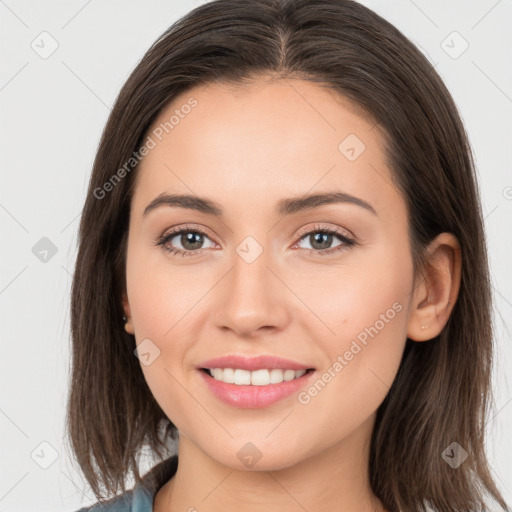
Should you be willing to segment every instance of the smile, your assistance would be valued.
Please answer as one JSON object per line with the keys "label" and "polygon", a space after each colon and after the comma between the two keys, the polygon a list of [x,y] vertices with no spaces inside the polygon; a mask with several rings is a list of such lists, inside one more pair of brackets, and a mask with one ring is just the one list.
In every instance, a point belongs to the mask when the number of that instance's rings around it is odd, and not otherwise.
{"label": "smile", "polygon": [[[264,408],[297,393],[311,382],[312,376],[316,373],[314,369],[303,370],[260,369],[252,372],[240,369],[224,368],[214,368],[211,374],[209,369],[202,368],[198,372],[200,378],[214,397],[231,406],[249,409]],[[228,380],[234,379],[232,383],[223,381]],[[276,382],[270,382],[271,376]],[[255,383],[252,383],[253,378]]]}
{"label": "smile", "polygon": [[290,381],[298,378],[305,374],[307,370],[277,369],[261,369],[254,371],[250,371],[242,369],[224,368],[210,368],[205,370],[217,381],[238,385],[248,385],[263,386],[271,384],[279,384],[285,381]]}

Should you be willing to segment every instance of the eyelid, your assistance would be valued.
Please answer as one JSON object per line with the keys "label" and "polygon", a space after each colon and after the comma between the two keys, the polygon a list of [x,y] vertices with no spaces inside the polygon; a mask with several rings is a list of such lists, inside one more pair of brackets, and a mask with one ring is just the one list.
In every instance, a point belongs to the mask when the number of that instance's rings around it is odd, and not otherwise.
{"label": "eyelid", "polygon": [[356,237],[348,230],[344,228],[337,226],[332,226],[322,223],[317,223],[315,224],[306,226],[300,229],[298,233],[297,232],[297,237],[301,238],[304,236],[316,231],[324,231],[333,232],[350,240],[356,243]]}
{"label": "eyelid", "polygon": [[[356,238],[349,230],[336,226],[332,226],[322,223],[318,223],[305,226],[298,231],[296,237],[300,239],[305,235],[310,234],[315,231],[330,231],[341,235],[355,242]],[[212,234],[209,229],[203,226],[192,226],[188,224],[183,225],[179,225],[171,227],[164,231],[162,235],[157,238],[159,240],[172,234],[179,233],[183,231],[196,231],[205,235],[211,238],[215,238]]]}
{"label": "eyelid", "polygon": [[184,224],[186,225],[180,225],[174,226],[165,230],[158,238],[159,239],[183,232],[197,232],[205,235],[212,239],[216,238],[210,230],[203,226],[195,225]]}
{"label": "eyelid", "polygon": [[[358,245],[356,237],[349,231],[338,226],[332,226],[322,223],[315,224],[306,226],[300,229],[295,238],[297,239],[291,247],[295,247],[303,238],[316,232],[326,232],[338,237],[342,241],[344,246],[353,246]],[[197,232],[209,238],[212,242],[216,244],[214,236],[210,235],[210,230],[203,226],[193,226],[186,224],[184,225],[179,225],[169,228],[156,238],[154,244],[163,246],[165,248],[166,244],[166,240],[172,239],[176,235],[183,232]],[[184,251],[180,249],[172,248],[172,250],[166,248],[167,251],[183,255],[200,255],[207,249],[205,248],[188,251]],[[309,248],[309,252],[318,255],[326,255],[336,253],[337,248],[318,251]]]}

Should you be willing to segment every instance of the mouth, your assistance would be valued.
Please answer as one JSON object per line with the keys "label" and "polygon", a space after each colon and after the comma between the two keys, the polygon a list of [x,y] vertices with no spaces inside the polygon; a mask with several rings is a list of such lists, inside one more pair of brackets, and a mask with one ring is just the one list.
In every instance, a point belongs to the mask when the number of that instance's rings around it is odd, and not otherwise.
{"label": "mouth", "polygon": [[215,398],[230,406],[245,409],[259,409],[268,407],[279,402],[283,403],[283,407],[288,406],[292,402],[280,402],[286,398],[290,398],[311,383],[316,373],[315,369],[311,368],[297,370],[267,369],[260,369],[253,371],[229,368],[198,368],[197,372],[206,388]]}
{"label": "mouth", "polygon": [[270,354],[250,355],[237,353],[239,354],[230,354],[203,361],[195,368],[203,383],[213,396],[225,403],[235,407],[253,409],[266,407],[293,395],[309,384],[316,372],[314,368],[300,362]]}
{"label": "mouth", "polygon": [[299,370],[274,368],[262,369],[251,371],[238,368],[200,368],[200,370],[208,376],[216,381],[237,386],[268,386],[282,384],[280,383],[296,380],[315,371],[314,368],[301,369]]}

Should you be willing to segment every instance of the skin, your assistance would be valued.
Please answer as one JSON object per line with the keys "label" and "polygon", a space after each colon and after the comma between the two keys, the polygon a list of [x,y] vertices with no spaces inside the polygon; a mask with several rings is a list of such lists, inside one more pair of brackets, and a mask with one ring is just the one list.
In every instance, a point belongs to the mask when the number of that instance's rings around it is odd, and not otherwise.
{"label": "skin", "polygon": [[[397,373],[407,337],[422,343],[438,335],[450,316],[460,284],[460,247],[455,237],[444,232],[431,243],[425,278],[415,281],[409,245],[407,209],[403,199],[391,182],[391,170],[387,167],[381,138],[375,125],[345,98],[314,83],[300,80],[276,80],[235,87],[217,84],[193,88],[179,96],[161,112],[153,127],[165,121],[192,96],[199,104],[143,158],[132,202],[127,253],[127,286],[123,304],[128,321],[125,329],[134,335],[137,344],[148,338],[161,352],[149,366],[140,364],[148,384],[159,405],[180,431],[179,466],[176,475],[158,492],[154,504],[155,512],[191,510],[217,512],[229,510],[262,511],[384,510],[368,484],[368,453],[375,415]],[[212,395],[200,378],[196,366],[204,360],[230,353],[249,355],[273,354],[315,367],[319,379],[366,327],[372,326],[397,302],[402,309],[363,347],[309,403],[303,404],[293,395],[265,408],[248,410],[229,406]],[[378,215],[351,203],[333,203],[282,217],[273,208],[283,198],[333,191],[343,191],[370,203]],[[190,194],[214,200],[225,210],[222,218],[186,208],[163,206],[143,216],[144,208],[163,192]],[[207,230],[194,255],[172,255],[154,242],[172,227]],[[356,246],[347,246],[334,234],[330,245],[319,246],[311,235],[301,235],[301,228],[318,234],[318,224],[339,230],[357,240]],[[349,134],[355,134],[367,148],[352,162],[337,147]],[[248,235],[255,239],[264,252],[250,264],[235,251]],[[247,468],[236,454],[249,441],[263,454],[255,465]],[[167,245],[193,252],[180,236],[175,236]],[[342,250],[326,255],[319,252],[342,246]]]}

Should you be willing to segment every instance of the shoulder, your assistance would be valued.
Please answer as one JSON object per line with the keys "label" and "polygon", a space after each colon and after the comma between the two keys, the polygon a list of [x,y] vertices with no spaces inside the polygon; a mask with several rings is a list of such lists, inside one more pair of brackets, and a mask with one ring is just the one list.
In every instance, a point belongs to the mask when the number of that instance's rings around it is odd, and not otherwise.
{"label": "shoulder", "polygon": [[90,506],[82,508],[74,512],[152,512],[155,493],[175,474],[177,468],[178,460],[176,455],[159,464],[147,473],[143,478],[142,484],[136,485],[133,489],[128,491],[105,502],[98,502]]}
{"label": "shoulder", "polygon": [[98,502],[88,507],[82,508],[75,512],[152,512],[154,495],[152,491],[142,486],[137,486],[132,490],[128,491],[110,500],[103,502]]}
{"label": "shoulder", "polygon": [[75,512],[133,512],[134,493],[138,491],[136,490],[130,490],[105,502],[98,502],[87,507],[83,507]]}

